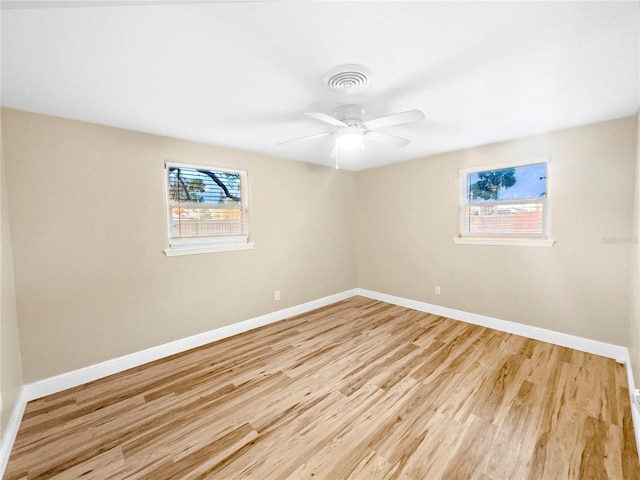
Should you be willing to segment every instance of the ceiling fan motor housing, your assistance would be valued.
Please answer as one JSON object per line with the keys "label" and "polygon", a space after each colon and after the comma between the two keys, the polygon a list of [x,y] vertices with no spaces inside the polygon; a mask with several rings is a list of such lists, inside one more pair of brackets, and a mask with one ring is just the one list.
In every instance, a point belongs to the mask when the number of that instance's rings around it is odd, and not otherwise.
{"label": "ceiling fan motor housing", "polygon": [[363,106],[352,104],[344,105],[338,107],[333,111],[332,116],[337,119],[340,120],[350,126],[360,127],[365,114],[365,110]]}

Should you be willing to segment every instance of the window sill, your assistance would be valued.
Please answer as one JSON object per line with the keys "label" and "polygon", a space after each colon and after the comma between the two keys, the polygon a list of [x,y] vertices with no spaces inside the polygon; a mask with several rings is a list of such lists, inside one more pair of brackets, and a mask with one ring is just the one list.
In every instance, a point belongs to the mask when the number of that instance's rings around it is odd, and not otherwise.
{"label": "window sill", "polygon": [[544,239],[535,239],[513,238],[480,237],[454,237],[452,241],[456,244],[483,245],[512,246],[552,247],[556,240]]}
{"label": "window sill", "polygon": [[229,251],[254,249],[254,243],[244,243],[238,244],[228,243],[230,244],[204,245],[199,245],[175,246],[165,249],[164,252],[167,257],[186,255],[201,254]]}

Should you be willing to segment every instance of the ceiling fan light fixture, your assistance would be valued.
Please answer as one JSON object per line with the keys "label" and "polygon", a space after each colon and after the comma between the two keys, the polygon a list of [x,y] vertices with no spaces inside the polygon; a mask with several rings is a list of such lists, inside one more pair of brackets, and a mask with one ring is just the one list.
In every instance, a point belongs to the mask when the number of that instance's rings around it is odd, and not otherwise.
{"label": "ceiling fan light fixture", "polygon": [[346,151],[353,151],[362,146],[363,142],[363,134],[356,128],[349,127],[344,129],[344,132],[339,135],[336,141],[340,148]]}

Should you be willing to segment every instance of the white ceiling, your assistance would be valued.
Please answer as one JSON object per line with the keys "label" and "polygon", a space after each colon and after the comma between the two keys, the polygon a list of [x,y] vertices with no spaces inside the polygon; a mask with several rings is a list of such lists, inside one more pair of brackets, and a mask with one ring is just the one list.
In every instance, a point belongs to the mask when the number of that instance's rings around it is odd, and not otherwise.
{"label": "white ceiling", "polygon": [[[422,109],[427,120],[380,130],[413,140],[404,149],[368,142],[364,150],[340,156],[341,167],[356,170],[424,156],[634,114],[639,106],[640,2],[439,2],[171,1],[1,1],[1,85],[3,106],[246,150],[296,160],[331,165],[332,136],[279,147],[278,142],[325,131],[328,126],[303,114],[308,111],[331,113],[336,106],[349,103],[364,104],[369,119],[412,109]],[[345,63],[362,63],[374,72],[368,89],[352,95],[332,93],[320,80],[328,70]]]}

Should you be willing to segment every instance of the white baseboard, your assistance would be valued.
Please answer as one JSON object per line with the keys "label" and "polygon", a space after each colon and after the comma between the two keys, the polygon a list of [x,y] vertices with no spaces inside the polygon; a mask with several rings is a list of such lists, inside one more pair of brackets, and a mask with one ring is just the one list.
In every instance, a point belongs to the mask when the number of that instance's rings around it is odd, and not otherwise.
{"label": "white baseboard", "polygon": [[628,363],[629,353],[625,347],[606,343],[536,327],[498,319],[486,316],[417,301],[359,288],[355,290],[358,295],[417,310],[497,330],[565,347],[614,359],[620,363]]}
{"label": "white baseboard", "polygon": [[26,396],[26,392],[24,387],[22,387],[16,400],[10,416],[6,425],[2,433],[2,437],[0,441],[0,476],[3,476],[5,470],[8,463],[12,448],[13,447],[28,400]]}
{"label": "white baseboard", "polygon": [[627,376],[631,409],[632,419],[638,454],[638,457],[640,461],[640,405],[637,404],[634,397],[636,388],[631,363],[630,356],[625,364]]}
{"label": "white baseboard", "polygon": [[157,360],[201,346],[241,333],[337,302],[355,295],[355,289],[332,295],[250,319],[147,349],[110,360],[24,385],[28,401],[39,398],[77,386]]}
{"label": "white baseboard", "polygon": [[[223,327],[120,357],[66,373],[24,385],[22,388],[0,442],[0,476],[4,473],[27,402],[80,385],[194,348],[322,307],[357,295],[498,330],[570,348],[611,358],[626,365],[630,394],[632,398],[634,390],[634,385],[630,359],[628,350],[623,347],[552,331],[417,301],[364,289],[356,288]],[[636,441],[640,452],[640,415],[631,398],[632,404],[632,415]]]}
{"label": "white baseboard", "polygon": [[639,406],[634,403],[635,386],[629,352],[627,348],[615,345],[544,329],[467,312],[399,297],[364,289],[356,288],[356,294],[362,296],[392,304],[473,324],[561,346],[614,359],[619,363],[624,364],[626,370],[634,432],[639,459],[640,459],[640,415]]}
{"label": "white baseboard", "polygon": [[0,478],[4,474],[22,418],[27,402],[77,386],[157,360],[194,348],[241,333],[334,303],[356,295],[357,290],[353,289],[332,295],[240,322],[144,350],[59,375],[24,385],[16,401],[10,418],[4,430],[0,444]]}

